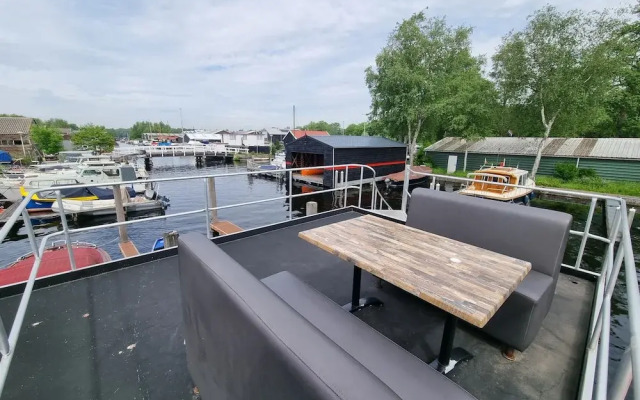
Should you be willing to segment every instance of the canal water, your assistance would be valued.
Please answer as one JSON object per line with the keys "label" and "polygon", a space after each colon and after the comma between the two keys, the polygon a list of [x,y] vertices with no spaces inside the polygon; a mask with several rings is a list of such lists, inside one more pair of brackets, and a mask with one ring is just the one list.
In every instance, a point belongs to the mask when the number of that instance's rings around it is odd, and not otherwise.
{"label": "canal water", "polygon": [[[248,176],[216,178],[217,206],[222,206],[264,199],[288,196],[287,185],[278,181]],[[204,214],[199,214],[137,223],[128,227],[129,237],[141,252],[150,251],[154,241],[164,233],[174,230],[183,233],[191,231],[206,232],[206,220]],[[285,221],[289,218],[288,198],[221,210],[218,210],[218,219],[231,221],[244,229]],[[196,169],[194,157],[170,157],[166,158],[154,158],[150,174],[153,179],[239,172],[246,171],[245,164],[225,165],[211,165]],[[164,213],[168,215],[205,208],[205,183],[203,179],[159,183],[158,192],[169,199],[170,205]],[[629,342],[626,295],[623,275],[614,293],[612,305],[611,361],[615,364],[621,356],[624,344]],[[118,246],[118,230],[112,228],[72,235],[72,240],[91,242],[105,249],[113,259],[121,258]],[[24,227],[16,227],[2,246],[0,257],[0,266],[5,266],[30,250]],[[307,196],[293,199],[293,219],[304,215],[306,201],[318,201],[318,211],[326,211],[341,205],[343,197],[334,193],[316,194],[311,193]],[[572,203],[534,200],[532,206],[556,210],[571,214],[574,218],[573,229],[583,231],[589,207]],[[596,271],[600,268],[605,247],[603,243],[593,240],[588,240],[581,267]],[[580,238],[572,235],[569,241],[564,262],[573,266],[580,246]],[[632,238],[636,260],[640,255],[640,216],[632,225]],[[602,211],[599,207],[592,224],[591,233],[605,235],[605,224]],[[62,229],[60,222],[35,226],[36,235],[40,237]],[[386,192],[385,198],[393,208],[398,209],[401,201],[400,192]],[[72,227],[98,225],[115,220],[93,219],[70,223]],[[357,205],[359,200],[357,190],[346,198],[349,205]],[[362,194],[362,204],[371,204],[370,190]],[[295,187],[294,194],[307,192],[304,188]]]}

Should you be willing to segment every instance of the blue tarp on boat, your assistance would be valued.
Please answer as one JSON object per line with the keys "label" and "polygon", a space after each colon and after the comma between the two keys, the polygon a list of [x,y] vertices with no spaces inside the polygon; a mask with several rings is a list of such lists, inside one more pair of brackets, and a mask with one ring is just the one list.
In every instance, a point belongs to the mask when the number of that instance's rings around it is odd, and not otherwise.
{"label": "blue tarp on boat", "polygon": [[13,161],[11,156],[8,152],[0,150],[0,163],[12,163],[12,161]]}

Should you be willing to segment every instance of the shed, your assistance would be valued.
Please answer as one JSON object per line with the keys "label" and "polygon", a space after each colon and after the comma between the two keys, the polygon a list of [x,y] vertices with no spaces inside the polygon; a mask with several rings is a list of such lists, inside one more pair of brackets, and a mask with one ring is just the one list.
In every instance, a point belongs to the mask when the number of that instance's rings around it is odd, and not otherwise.
{"label": "shed", "polygon": [[[538,175],[553,175],[557,163],[571,163],[580,168],[594,169],[600,177],[610,180],[631,181],[640,181],[640,138],[549,138],[543,148],[541,161],[538,171]],[[434,167],[446,168],[450,157],[455,157],[456,170],[471,171],[479,169],[484,163],[495,164],[504,161],[506,165],[531,171],[537,152],[538,146],[543,138],[492,137],[476,140],[468,140],[456,137],[446,137],[425,149],[427,155],[433,162]]]}
{"label": "shed", "polygon": [[282,141],[286,145],[292,142],[305,136],[329,136],[329,133],[326,131],[321,131],[303,130],[295,129],[290,131],[289,131]]}
{"label": "shed", "polygon": [[9,164],[13,162],[11,155],[6,151],[4,151],[0,150],[0,163],[5,164]]}
{"label": "shed", "polygon": [[[367,136],[312,136],[306,135],[286,145],[285,144],[287,168],[291,168],[340,165],[345,164],[364,164],[372,167],[375,172],[375,178],[380,178],[392,173],[398,172],[404,169],[406,157],[406,145],[402,143],[381,137]],[[322,176],[322,184],[326,187],[333,187],[334,171],[345,171],[345,167],[324,168],[315,171],[318,177]],[[351,168],[348,172],[347,180],[352,181],[360,179],[360,168]],[[365,168],[363,178],[368,179],[374,177],[371,170]]]}

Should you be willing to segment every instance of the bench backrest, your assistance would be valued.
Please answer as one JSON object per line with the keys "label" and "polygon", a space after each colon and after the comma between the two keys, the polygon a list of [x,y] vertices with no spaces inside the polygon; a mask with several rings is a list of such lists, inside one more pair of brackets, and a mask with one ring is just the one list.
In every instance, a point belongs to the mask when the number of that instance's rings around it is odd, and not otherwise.
{"label": "bench backrest", "polygon": [[513,204],[422,188],[417,188],[412,193],[406,225],[413,227],[530,262],[534,270],[557,278],[568,238],[572,219],[571,215],[555,211]]}
{"label": "bench backrest", "polygon": [[396,395],[374,375],[346,353],[222,250],[201,234],[187,233],[179,237],[178,253],[188,367],[203,399],[367,399],[375,398],[397,399]]}

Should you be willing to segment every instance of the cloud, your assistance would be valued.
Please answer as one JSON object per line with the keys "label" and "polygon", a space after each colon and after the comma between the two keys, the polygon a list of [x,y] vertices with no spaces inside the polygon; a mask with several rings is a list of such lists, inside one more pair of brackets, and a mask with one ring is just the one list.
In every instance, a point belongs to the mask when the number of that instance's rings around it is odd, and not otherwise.
{"label": "cloud", "polygon": [[[162,120],[179,126],[179,107],[183,110],[185,126],[209,128],[253,128],[290,125],[292,104],[296,104],[299,123],[321,119],[348,123],[362,121],[369,109],[369,96],[364,81],[364,69],[371,64],[397,22],[425,8],[425,1],[349,0],[275,0],[268,2],[249,0],[190,0],[182,1],[132,0],[128,1],[34,0],[27,4],[13,0],[0,6],[0,112],[12,112],[45,118],[60,117],[80,123],[94,122],[111,126],[129,126],[138,119]],[[525,24],[527,15],[544,4],[541,0],[468,1],[464,0],[429,1],[429,15],[446,15],[449,23],[472,26],[474,53],[491,56],[504,34]],[[587,0],[580,5],[589,9],[604,7],[598,0]],[[567,0],[553,2],[562,10],[575,6]]]}

